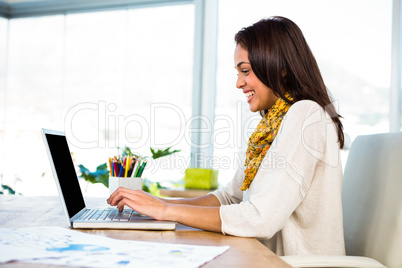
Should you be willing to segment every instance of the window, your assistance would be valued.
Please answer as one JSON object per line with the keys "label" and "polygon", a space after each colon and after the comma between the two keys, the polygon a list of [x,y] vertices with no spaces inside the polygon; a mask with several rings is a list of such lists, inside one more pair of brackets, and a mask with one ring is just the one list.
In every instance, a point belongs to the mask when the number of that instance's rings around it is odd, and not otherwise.
{"label": "window", "polygon": [[[93,170],[99,165],[106,162],[108,157],[119,154],[115,147],[129,147],[135,152],[150,156],[150,147],[163,149],[169,146],[182,151],[168,165],[162,161],[154,161],[143,174],[150,179],[180,179],[190,156],[190,148],[184,139],[175,139],[181,132],[181,116],[191,114],[191,96],[193,55],[194,5],[175,5],[169,6],[40,17],[10,20],[8,48],[3,43],[6,38],[0,38],[0,70],[7,69],[7,77],[0,75],[0,83],[7,79],[7,87],[0,86],[0,94],[5,97],[5,106],[2,110],[0,127],[3,183],[8,184],[24,195],[57,195],[40,132],[42,127],[63,130],[68,134],[70,149],[74,154],[75,164],[82,164]],[[101,185],[90,185],[87,195],[104,195],[109,191]],[[7,20],[1,19],[0,24],[1,29],[7,29]],[[3,55],[8,49],[8,66]]]}
{"label": "window", "polygon": [[46,155],[39,131],[41,127],[52,125],[56,122],[60,122],[61,116],[60,104],[62,75],[61,77],[62,63],[63,17],[57,16],[31,19],[11,20],[9,22],[7,66],[7,86],[5,90],[5,119],[3,161],[3,183],[10,185],[21,193],[25,193],[28,189],[45,190],[49,184],[54,191],[56,189],[54,183],[43,183],[41,176],[49,165],[45,160]]}
{"label": "window", "polygon": [[[57,194],[39,130],[43,127],[63,130],[67,132],[76,163],[83,164],[93,170],[110,156],[118,154],[116,147],[127,146],[141,154],[150,155],[149,147],[164,148],[171,146],[182,151],[168,161],[160,159],[147,168],[145,175],[154,180],[178,180],[190,162],[190,142],[188,131],[192,110],[193,70],[195,4],[201,6],[201,1],[192,4],[83,13],[7,20],[0,17],[0,174],[4,183],[27,195]],[[323,1],[309,0],[263,1],[219,0],[217,81],[214,130],[211,134],[214,148],[213,167],[219,170],[219,181],[222,186],[231,180],[236,169],[243,164],[247,140],[262,117],[250,112],[244,96],[235,86],[236,72],[233,65],[234,35],[238,30],[268,16],[281,15],[290,18],[300,26],[319,64],[323,76],[342,117],[349,145],[357,135],[389,131],[389,115],[392,0],[365,0],[363,12],[360,0]],[[107,190],[102,186],[91,185],[86,195],[105,195]],[[349,151],[343,150],[343,165]],[[213,104],[204,111],[210,114]],[[24,169],[18,159],[24,159]],[[209,95],[204,90],[202,98]]]}
{"label": "window", "polygon": [[[6,108],[5,110],[6,104],[5,98],[6,90],[5,92],[6,80],[6,75],[7,41],[7,34],[8,20],[0,17],[0,108],[0,162],[0,166],[4,167],[5,151],[5,116]],[[2,170],[0,173],[0,179],[3,177]]]}

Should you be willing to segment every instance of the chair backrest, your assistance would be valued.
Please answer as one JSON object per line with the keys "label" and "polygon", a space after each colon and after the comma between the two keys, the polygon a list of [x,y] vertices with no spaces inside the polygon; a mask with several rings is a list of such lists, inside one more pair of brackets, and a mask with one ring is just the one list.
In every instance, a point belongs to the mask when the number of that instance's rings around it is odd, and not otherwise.
{"label": "chair backrest", "polygon": [[345,169],[343,187],[343,208],[346,255],[364,256],[373,258],[390,268],[402,268],[402,132],[362,136],[358,136],[352,144]]}

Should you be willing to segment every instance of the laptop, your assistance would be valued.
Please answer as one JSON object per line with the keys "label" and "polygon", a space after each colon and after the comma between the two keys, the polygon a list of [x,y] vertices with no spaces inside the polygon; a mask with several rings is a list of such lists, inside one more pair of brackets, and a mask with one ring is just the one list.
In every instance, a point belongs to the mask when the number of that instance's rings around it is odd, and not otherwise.
{"label": "laptop", "polygon": [[110,229],[130,229],[153,230],[174,230],[176,227],[176,222],[166,221],[159,221],[150,217],[140,214],[131,209],[125,209],[120,214],[117,208],[107,207],[105,200],[105,209],[87,208],[84,200],[72,159],[65,134],[64,132],[46,129],[42,129],[42,135],[48,155],[53,173],[64,210],[68,223],[71,228],[76,228],[91,229],[95,228]]}

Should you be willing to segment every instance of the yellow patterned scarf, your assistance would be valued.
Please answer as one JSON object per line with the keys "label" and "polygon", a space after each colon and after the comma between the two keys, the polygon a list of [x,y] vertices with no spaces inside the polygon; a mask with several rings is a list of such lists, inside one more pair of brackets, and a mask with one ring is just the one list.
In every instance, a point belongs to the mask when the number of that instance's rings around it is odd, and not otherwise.
{"label": "yellow patterned scarf", "polygon": [[[248,148],[246,154],[245,167],[246,165],[245,173],[245,177],[241,189],[243,191],[247,190],[252,182],[258,170],[260,165],[277,134],[283,118],[285,116],[291,105],[286,102],[280,97],[276,102],[262,119],[251,136],[248,141]],[[292,101],[293,101],[289,94],[285,94],[285,97]]]}

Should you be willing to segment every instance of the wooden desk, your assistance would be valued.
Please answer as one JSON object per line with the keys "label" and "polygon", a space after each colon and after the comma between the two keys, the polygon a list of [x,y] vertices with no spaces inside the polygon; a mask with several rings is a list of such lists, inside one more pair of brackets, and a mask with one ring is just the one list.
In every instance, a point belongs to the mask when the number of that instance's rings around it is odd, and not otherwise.
{"label": "wooden desk", "polygon": [[[93,229],[80,231],[88,233],[110,237],[110,238],[167,243],[175,243],[195,245],[203,245],[218,246],[229,245],[230,249],[202,267],[290,267],[271,251],[257,240],[253,238],[246,238],[230,236],[201,230],[178,224],[176,231],[146,231],[124,230],[103,230]],[[45,226],[57,226],[69,228],[60,202],[59,197],[36,197],[8,196],[0,195],[0,228]],[[87,205],[93,207],[105,207],[105,200],[97,198],[86,199]],[[18,262],[12,263],[0,264],[0,267],[27,267],[26,263]],[[37,265],[29,264],[29,267],[56,267],[49,265]]]}

